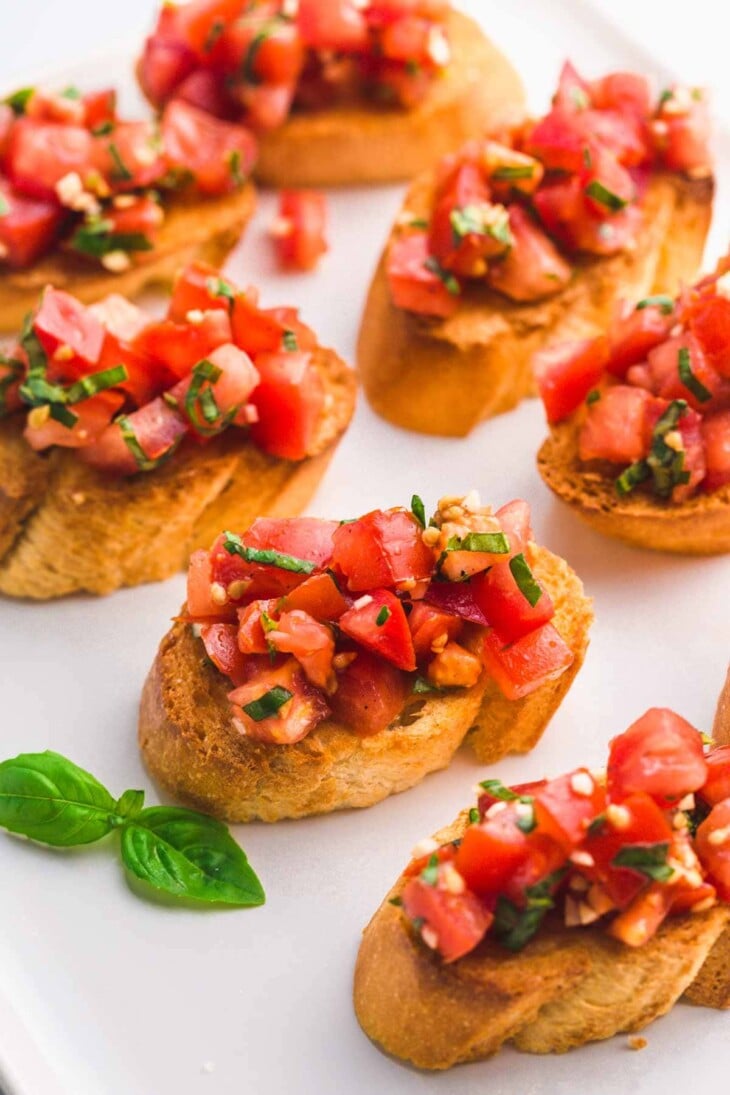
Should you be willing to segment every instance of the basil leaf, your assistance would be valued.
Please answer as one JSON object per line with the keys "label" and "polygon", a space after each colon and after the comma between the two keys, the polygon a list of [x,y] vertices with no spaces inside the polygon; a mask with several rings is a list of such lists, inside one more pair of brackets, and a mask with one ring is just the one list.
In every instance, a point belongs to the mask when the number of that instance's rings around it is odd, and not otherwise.
{"label": "basil leaf", "polygon": [[223,279],[219,277],[210,277],[206,279],[206,287],[208,292],[215,297],[221,297],[228,301],[229,311],[235,302],[235,291],[231,285]]}
{"label": "basil leaf", "polygon": [[480,822],[480,815],[477,807],[470,808],[468,816],[470,824],[474,824]]}
{"label": "basil leaf", "polygon": [[124,865],[131,874],[158,890],[177,897],[212,903],[221,903],[239,906],[257,906],[265,901],[264,891],[245,854],[222,823],[214,819],[183,808],[162,806],[145,809],[134,821],[128,822],[122,833],[121,852]]}
{"label": "basil leaf", "polygon": [[712,394],[695,375],[691,367],[691,361],[690,352],[687,347],[681,347],[678,352],[678,373],[681,381],[684,385],[695,397],[700,402],[706,402],[712,399]]}
{"label": "basil leaf", "polygon": [[493,927],[499,942],[508,949],[514,951],[520,951],[534,935],[548,911],[554,907],[553,892],[566,873],[566,868],[560,868],[538,883],[525,889],[525,905],[520,906],[503,896],[498,897]]}
{"label": "basil leaf", "polygon": [[517,179],[532,178],[534,174],[534,165],[528,164],[523,165],[504,165],[495,169],[491,174],[491,179],[499,181],[507,181]]}
{"label": "basil leaf", "polygon": [[115,812],[121,820],[134,819],[139,815],[143,808],[145,795],[144,791],[131,789],[124,792],[117,801],[115,808]]}
{"label": "basil leaf", "polygon": [[420,496],[413,494],[411,501],[411,511],[423,529],[426,527],[426,517],[424,504]]}
{"label": "basil leaf", "polygon": [[109,142],[108,147],[108,152],[113,162],[114,166],[110,176],[114,181],[130,181],[133,177],[132,173],[124,162],[118,148],[114,142]]}
{"label": "basil leaf", "polygon": [[387,606],[383,605],[378,613],[376,620],[376,626],[383,627],[391,615],[391,610]]}
{"label": "basil leaf", "polygon": [[617,493],[622,496],[632,492],[638,485],[646,480],[652,474],[646,460],[640,460],[628,466],[615,481],[615,488]]}
{"label": "basil leaf", "polygon": [[487,792],[492,797],[501,801],[519,801],[521,796],[503,784],[501,780],[497,779],[487,779],[480,782],[479,786]]}
{"label": "basil leaf", "polygon": [[585,191],[587,195],[612,212],[616,212],[620,211],[628,204],[627,200],[623,198],[611,191],[598,180],[593,180],[586,186]]}
{"label": "basil leaf", "polygon": [[435,886],[438,881],[438,876],[439,860],[437,854],[432,854],[429,858],[427,866],[421,871],[420,876],[422,881],[431,886]]}
{"label": "basil leaf", "polygon": [[417,676],[414,682],[412,690],[414,694],[425,694],[442,691],[442,689],[432,684],[426,679],[420,676]]}
{"label": "basil leaf", "polygon": [[90,774],[55,752],[24,754],[0,763],[0,825],[11,832],[23,835],[37,842],[59,847],[80,845],[98,841],[110,832],[116,824],[114,800],[107,790]]}
{"label": "basil leaf", "polygon": [[462,538],[455,536],[449,540],[446,548],[447,552],[456,551],[483,552],[494,554],[505,554],[510,552],[510,542],[503,532],[489,533],[479,533],[471,532]]}
{"label": "basil leaf", "polygon": [[284,349],[288,352],[296,352],[298,349],[298,344],[296,336],[294,332],[290,330],[284,330],[282,337],[282,342]]}
{"label": "basil leaf", "polygon": [[2,102],[10,106],[13,111],[16,115],[20,115],[24,114],[28,103],[35,91],[35,87],[26,87],[17,90],[3,99]]}
{"label": "basil leaf", "polygon": [[284,570],[296,573],[311,574],[316,568],[316,563],[279,552],[273,549],[259,549],[246,546],[237,534],[225,531],[223,547],[230,554],[237,554],[248,562],[270,565]]}
{"label": "basil leaf", "polygon": [[667,859],[669,848],[669,841],[650,845],[627,845],[620,849],[614,857],[611,863],[612,867],[621,867],[630,869],[639,873],[654,881],[665,882],[669,880],[675,872],[667,863]]}
{"label": "basil leaf", "polygon": [[642,310],[648,307],[658,306],[662,314],[669,315],[674,311],[674,301],[670,296],[662,294],[657,294],[646,298],[638,302],[636,306],[636,310]]}
{"label": "basil leaf", "polygon": [[532,608],[535,606],[541,598],[543,592],[541,587],[534,577],[530,567],[522,552],[512,558],[509,563],[510,570],[521,592]]}

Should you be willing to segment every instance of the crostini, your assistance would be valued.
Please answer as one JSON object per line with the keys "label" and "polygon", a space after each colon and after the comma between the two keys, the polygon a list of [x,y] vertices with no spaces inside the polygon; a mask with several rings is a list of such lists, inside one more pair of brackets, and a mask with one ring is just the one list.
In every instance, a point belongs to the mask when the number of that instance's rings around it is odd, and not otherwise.
{"label": "crostini", "polygon": [[547,485],[594,529],[637,546],[685,554],[713,554],[730,551],[730,272],[730,258],[725,258],[714,273],[677,297],[653,296],[619,308],[607,332],[593,339],[555,345],[536,355],[534,365],[551,432],[538,453],[538,468]]}
{"label": "crostini", "polygon": [[154,32],[147,40],[137,69],[141,86],[148,99],[159,108],[172,99],[182,99],[223,118],[234,118],[254,128],[260,137],[260,155],[255,175],[260,181],[272,186],[318,186],[382,182],[410,178],[451,149],[489,127],[515,122],[524,115],[524,94],[520,79],[505,57],[486,39],[478,25],[442,0],[267,0],[192,0],[184,5],[164,4]]}
{"label": "crostini", "polygon": [[35,88],[22,89],[0,102],[0,330],[16,330],[46,285],[72,290],[79,301],[92,302],[113,291],[130,297],[152,283],[170,282],[183,264],[197,258],[219,265],[238,240],[254,209],[255,195],[249,177],[256,155],[256,139],[244,127],[221,121],[182,101],[169,104],[158,121],[123,121],[117,114],[115,93],[111,88],[84,94],[70,86],[58,94]]}
{"label": "crostini", "polygon": [[123,586],[166,578],[187,564],[191,550],[210,543],[222,525],[262,513],[298,513],[307,503],[353,413],[356,387],[353,373],[333,351],[319,346],[313,332],[300,321],[294,308],[259,308],[257,290],[239,291],[213,269],[198,263],[188,267],[176,280],[166,319],[153,320],[119,295],[87,307],[68,294],[48,286],[26,323],[18,347],[0,359],[0,399],[6,416],[0,423],[0,593],[43,600],[82,590],[102,595]]}
{"label": "crostini", "polygon": [[713,181],[707,147],[707,108],[702,92],[678,87],[664,91],[655,105],[646,78],[618,73],[587,83],[566,63],[549,114],[497,140],[474,140],[413,182],[389,238],[368,295],[359,334],[358,363],[366,395],[377,413],[398,425],[426,433],[463,436],[484,419],[510,409],[535,390],[530,358],[547,340],[596,333],[608,324],[617,295],[631,298],[677,290],[680,280],[695,277],[711,216]]}
{"label": "crostini", "polygon": [[429,1070],[494,1055],[505,1042],[533,1053],[560,1052],[622,1032],[635,1032],[669,1010],[683,994],[697,1005],[730,1007],[730,968],[726,942],[730,914],[730,749],[703,745],[704,736],[671,710],[653,708],[611,742],[606,774],[577,768],[563,776],[507,788],[497,779],[484,780],[478,804],[422,846],[364,932],[355,970],[354,1007],[363,1030],[388,1052]]}
{"label": "crostini", "polygon": [[533,543],[528,505],[515,500],[493,514],[473,495],[443,499],[427,528],[422,503],[414,497],[413,509],[376,510],[355,521],[258,520],[241,536],[225,531],[209,550],[192,555],[186,608],[161,645],[142,695],[139,729],[141,751],[152,776],[172,795],[229,821],[275,820],[369,805],[419,782],[426,774],[447,765],[469,731],[477,757],[484,760],[533,748],[585,657],[592,612],[580,581],[563,560]]}

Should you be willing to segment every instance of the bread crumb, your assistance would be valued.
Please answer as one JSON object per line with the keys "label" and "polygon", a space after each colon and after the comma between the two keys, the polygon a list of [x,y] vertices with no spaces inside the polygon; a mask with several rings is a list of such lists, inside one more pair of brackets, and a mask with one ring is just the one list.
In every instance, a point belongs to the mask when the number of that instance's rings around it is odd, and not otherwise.
{"label": "bread crumb", "polygon": [[648,1044],[647,1039],[641,1036],[632,1036],[628,1038],[628,1044],[629,1048],[636,1051],[644,1049]]}

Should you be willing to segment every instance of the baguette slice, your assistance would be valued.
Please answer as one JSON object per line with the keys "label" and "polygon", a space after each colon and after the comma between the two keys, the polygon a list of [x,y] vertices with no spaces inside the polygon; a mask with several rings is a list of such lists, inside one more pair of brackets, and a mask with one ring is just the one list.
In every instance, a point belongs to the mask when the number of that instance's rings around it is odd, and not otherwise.
{"label": "baguette slice", "polygon": [[353,412],[356,385],[354,375],[334,351],[319,348],[314,360],[325,382],[328,406],[309,458],[297,463],[273,457],[229,430],[203,447],[188,441],[161,468],[126,479],[112,478],[92,469],[67,450],[54,449],[46,457],[33,452],[22,438],[23,415],[0,422],[0,592],[13,596],[48,599],[79,591],[106,594],[120,587],[165,579],[186,566],[191,550],[209,545],[221,528],[238,521],[249,523],[260,514],[275,516],[300,512],[310,499]]}
{"label": "baguette slice", "polygon": [[262,137],[255,177],[268,186],[329,186],[387,182],[411,178],[450,150],[487,129],[512,124],[524,116],[524,90],[520,78],[504,55],[486,39],[479,25],[458,11],[451,11],[447,27],[453,50],[452,61],[422,103],[410,110],[345,105],[321,111],[295,113],[283,126]]}
{"label": "baguette slice", "polygon": [[710,493],[701,493],[681,503],[662,502],[639,492],[623,497],[617,494],[614,485],[617,469],[612,465],[587,469],[578,456],[578,425],[569,419],[551,427],[551,433],[538,452],[538,466],[541,476],[553,492],[571,507],[578,516],[597,531],[635,546],[668,552],[693,555],[713,555],[730,551],[730,484]]}
{"label": "baguette slice", "polygon": [[[643,201],[644,220],[634,249],[605,258],[576,259],[572,282],[558,295],[537,303],[516,303],[480,284],[471,284],[463,295],[457,313],[443,320],[412,314],[393,305],[386,273],[387,244],[369,291],[359,335],[357,359],[366,395],[376,412],[397,425],[420,432],[450,436],[465,436],[482,420],[511,409],[536,391],[531,365],[532,354],[546,343],[585,337],[602,332],[609,323],[618,298],[637,299],[655,293],[677,292],[680,280],[690,280],[698,269],[711,217],[713,186],[712,179],[689,180],[670,174],[654,174]],[[405,199],[403,214],[408,219],[429,218],[435,179],[431,171],[415,180]]]}
{"label": "baguette slice", "polygon": [[240,238],[255,209],[255,190],[252,184],[247,184],[237,192],[220,197],[196,200],[176,200],[169,204],[150,260],[134,264],[126,272],[112,273],[77,256],[56,250],[26,270],[0,273],[0,331],[14,331],[20,327],[26,314],[34,307],[42,290],[48,285],[67,290],[84,303],[92,303],[112,292],[131,298],[152,285],[169,285],[180,268],[192,260],[201,260],[219,268]]}
{"label": "baguette slice", "polygon": [[[600,928],[564,928],[557,916],[547,919],[534,939],[516,955],[487,940],[472,953],[448,966],[408,930],[400,910],[388,902],[402,891],[402,880],[394,887],[364,931],[355,969],[353,1003],[363,1031],[386,1051],[425,1069],[444,1069],[463,1062],[486,1058],[508,1042],[520,1050],[536,1053],[560,1052],[623,1032],[636,1032],[670,1009],[685,992],[692,1003],[722,1008],[730,1004],[730,907],[725,905],[667,920],[647,944],[633,949],[607,936]],[[469,822],[466,812],[434,838],[440,843],[460,837]]]}
{"label": "baguette slice", "polygon": [[169,793],[201,810],[237,823],[258,818],[269,821],[370,805],[416,784],[428,773],[447,766],[471,727],[473,748],[481,760],[494,759],[508,752],[525,752],[533,747],[568,689],[583,660],[592,619],[591,602],[584,596],[581,582],[565,562],[543,548],[532,547],[531,560],[534,571],[545,584],[556,606],[555,626],[576,655],[572,666],[561,676],[520,701],[507,701],[484,672],[476,686],[445,696],[428,697],[419,708],[407,708],[401,719],[382,732],[363,738],[330,720],[322,723],[300,743],[284,746],[255,742],[235,729],[227,697],[231,683],[205,661],[203,648],[186,624],[177,622],[163,640],[144,687],[139,717],[139,743],[149,772]]}

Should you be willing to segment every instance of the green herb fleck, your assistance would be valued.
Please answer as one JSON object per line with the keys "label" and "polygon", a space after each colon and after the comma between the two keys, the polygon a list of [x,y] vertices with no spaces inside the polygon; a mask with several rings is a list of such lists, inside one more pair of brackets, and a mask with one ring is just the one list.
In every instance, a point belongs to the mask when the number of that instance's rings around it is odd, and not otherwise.
{"label": "green herb fleck", "polygon": [[522,553],[514,556],[509,563],[510,570],[521,592],[530,605],[534,607],[541,598],[543,591],[540,585],[535,579],[530,567]]}
{"label": "green herb fleck", "polygon": [[2,100],[5,104],[9,105],[16,115],[20,115],[24,114],[28,103],[35,91],[35,87],[26,87],[17,90]]}
{"label": "green herb fleck", "polygon": [[223,547],[230,554],[237,554],[248,562],[258,563],[273,566],[283,570],[296,573],[311,574],[316,568],[316,563],[302,559],[270,549],[259,549],[244,545],[239,536],[231,532],[225,531]]}
{"label": "green herb fleck", "polygon": [[259,722],[273,716],[293,697],[293,693],[281,686],[274,686],[257,699],[243,706],[242,710],[254,721]]}
{"label": "green herb fleck", "polygon": [[439,860],[437,854],[432,854],[429,858],[427,866],[421,872],[420,877],[427,885],[436,886],[438,879],[438,874]]}
{"label": "green herb fleck", "polygon": [[375,623],[379,627],[383,627],[391,615],[391,610],[385,605],[383,605],[378,613]]}
{"label": "green herb fleck", "polygon": [[627,200],[623,198],[611,191],[598,180],[593,180],[585,187],[585,193],[599,203],[612,212],[619,212],[628,204]]}
{"label": "green herb fleck", "polygon": [[642,310],[649,307],[658,307],[663,315],[670,315],[674,310],[675,304],[674,300],[670,296],[662,294],[656,294],[643,299],[636,304],[636,310]]}
{"label": "green herb fleck", "polygon": [[421,526],[421,527],[425,529],[426,525],[425,505],[419,495],[414,494],[411,499],[411,511]]}
{"label": "green herb fleck", "polygon": [[124,162],[118,148],[114,142],[109,142],[108,147],[108,151],[114,165],[114,168],[111,174],[112,179],[118,181],[130,181],[134,176]]}
{"label": "green herb fleck", "polygon": [[566,873],[566,868],[560,868],[538,883],[525,889],[525,904],[522,908],[501,895],[497,901],[493,926],[495,934],[502,945],[512,951],[519,951],[534,936],[548,911],[554,907],[553,892]]}
{"label": "green herb fleck", "polygon": [[712,394],[701,382],[695,375],[692,370],[690,352],[687,347],[681,347],[678,352],[678,371],[680,379],[684,385],[695,397],[700,402],[706,402],[712,399]]}
{"label": "green herb fleck", "polygon": [[627,845],[620,849],[614,857],[611,863],[612,867],[622,867],[630,869],[642,874],[653,881],[664,882],[668,881],[674,874],[673,868],[668,865],[667,860],[669,849],[669,842],[650,845]]}
{"label": "green herb fleck", "polygon": [[459,282],[455,276],[443,268],[435,256],[429,256],[424,263],[424,267],[441,280],[448,292],[452,295],[457,296],[461,294],[461,287]]}

